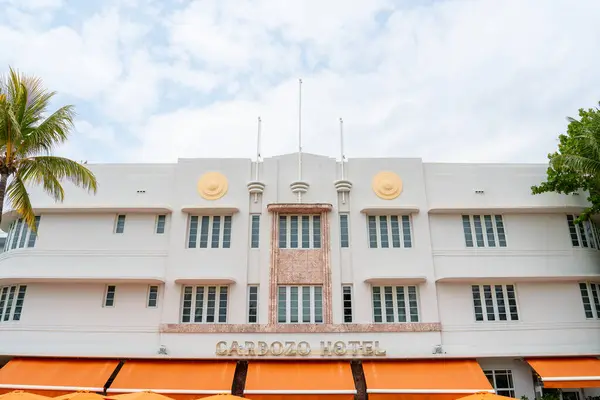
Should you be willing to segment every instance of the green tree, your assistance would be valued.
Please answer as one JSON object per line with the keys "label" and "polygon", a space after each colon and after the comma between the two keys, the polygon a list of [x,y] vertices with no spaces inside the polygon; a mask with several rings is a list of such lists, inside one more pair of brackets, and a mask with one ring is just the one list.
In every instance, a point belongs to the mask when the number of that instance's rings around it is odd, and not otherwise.
{"label": "green tree", "polygon": [[67,140],[73,127],[74,109],[72,105],[64,106],[49,114],[49,104],[55,93],[47,90],[42,86],[42,82],[39,78],[22,74],[10,68],[8,74],[0,77],[0,223],[6,196],[13,209],[18,212],[31,229],[35,229],[35,216],[26,187],[30,184],[40,185],[56,201],[64,201],[64,190],[60,182],[66,180],[95,194],[97,187],[96,178],[92,172],[82,165],[72,160],[51,155],[54,148]]}
{"label": "green tree", "polygon": [[547,192],[554,192],[564,194],[571,194],[582,190],[588,192],[588,201],[592,204],[582,212],[578,220],[583,221],[600,212],[600,108],[591,108],[587,110],[579,109],[579,119],[568,118],[569,123],[566,134],[560,134],[559,139],[558,150],[548,155],[549,161],[546,181],[537,186],[532,187],[533,195]]}

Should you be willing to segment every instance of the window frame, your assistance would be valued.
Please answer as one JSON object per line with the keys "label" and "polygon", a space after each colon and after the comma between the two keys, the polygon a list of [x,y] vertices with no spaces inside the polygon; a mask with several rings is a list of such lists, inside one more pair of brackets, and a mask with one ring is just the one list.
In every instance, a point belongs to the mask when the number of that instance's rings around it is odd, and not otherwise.
{"label": "window frame", "polygon": [[[259,289],[259,285],[248,285],[247,298],[247,309],[246,316],[247,316],[246,320],[248,324],[259,324],[259,315],[260,305],[259,307],[260,302],[259,295],[260,291]],[[251,309],[252,293],[252,289],[256,289],[255,297],[256,295],[255,315],[256,321],[251,321],[251,317],[250,313]]]}
{"label": "window frame", "polygon": [[[503,214],[491,214],[461,214],[461,219],[460,219],[463,232],[463,245],[465,249],[481,249],[486,248],[495,249],[508,248],[508,238],[505,219]],[[494,246],[490,246],[485,217],[490,217],[494,242]],[[483,246],[479,246],[478,243],[477,232],[475,222],[475,217],[479,217],[483,242]],[[469,241],[466,230],[465,221],[465,217],[467,217],[469,221],[471,246],[468,245]],[[500,237],[498,223],[498,216],[500,219],[503,237],[503,238]],[[502,243],[502,238],[504,245],[500,244]]]}
{"label": "window frame", "polygon": [[[350,214],[347,212],[339,212],[339,218],[340,246],[342,249],[350,247]],[[343,222],[345,219],[345,229],[343,223]],[[345,241],[343,240],[345,236]]]}
{"label": "window frame", "polygon": [[[114,226],[113,231],[114,234],[124,234],[125,227],[127,214],[117,214],[115,218]],[[121,218],[122,217],[123,217],[122,228],[120,232],[119,230],[119,222]]]}
{"label": "window frame", "polygon": [[[261,213],[251,213],[250,216],[250,249],[260,249],[260,227]],[[255,228],[256,230],[256,238],[255,235]],[[256,221],[256,227],[254,226]]]}
{"label": "window frame", "polygon": [[[152,309],[158,308],[159,303],[160,291],[160,286],[158,285],[148,285],[146,300],[146,308],[154,308]],[[154,299],[155,303],[155,305],[150,305],[152,290],[152,288],[156,288],[156,298]]]}
{"label": "window frame", "polygon": [[[167,215],[165,214],[157,214],[155,220],[155,228],[154,233],[157,235],[164,235],[166,231],[167,219]],[[162,227],[162,232],[159,232],[160,220],[161,217],[164,217],[164,219]]]}
{"label": "window frame", "polygon": [[[511,369],[483,369],[484,374],[494,389],[495,393],[499,395],[515,398],[515,389],[514,378]],[[513,387],[501,388],[497,388],[497,382],[496,375],[506,375],[510,386],[511,382]],[[491,374],[491,382],[490,380],[490,376]]]}
{"label": "window frame", "polygon": [[4,252],[20,249],[30,248],[34,248],[37,241],[38,231],[41,219],[41,215],[35,215],[35,223],[36,233],[31,229],[22,218],[18,218],[10,224],[3,249]]}
{"label": "window frame", "polygon": [[[324,216],[321,214],[311,214],[283,213],[278,215],[277,224],[277,243],[278,249],[291,250],[314,250],[323,248],[323,220]],[[304,223],[305,217],[308,217],[308,246],[304,248]],[[285,218],[285,246],[282,246],[282,236],[281,231],[282,225],[281,220]],[[296,221],[296,235],[293,235],[292,226],[292,221]],[[296,239],[296,247],[292,247],[292,239]],[[318,242],[318,246],[314,245]],[[318,231],[316,228],[318,224]]]}
{"label": "window frame", "polygon": [[[182,285],[181,292],[179,319],[181,324],[227,324],[229,318],[230,298],[230,285]],[[184,314],[186,298],[186,288],[191,288],[192,292],[191,292],[189,321],[184,321]],[[214,310],[212,315],[213,321],[207,321],[209,305],[210,293],[210,288],[215,288]],[[198,288],[202,288],[202,297],[201,302],[202,310],[201,317],[202,321],[195,321],[197,315],[196,310],[198,303],[197,294],[198,296]],[[221,297],[223,288],[225,288],[226,299],[225,312],[225,321],[219,321],[221,306]]]}
{"label": "window frame", "polygon": [[[324,324],[324,305],[323,286],[321,285],[277,285],[277,303],[276,301],[277,309],[277,324],[289,325],[290,324]],[[280,298],[281,288],[285,288],[286,297],[285,304],[285,322],[280,320]],[[309,288],[309,321],[304,321],[304,292],[303,288]],[[297,321],[292,322],[292,288],[297,288],[297,302],[298,302],[296,310]],[[320,313],[321,320],[317,321],[317,312],[318,307],[316,302],[317,288],[319,288],[321,298],[320,302],[321,314]]]}
{"label": "window frame", "polygon": [[[103,308],[115,308],[116,302],[116,293],[117,285],[113,284],[107,284],[105,286],[103,300]],[[112,299],[112,303],[111,305],[107,305],[108,297],[109,291],[110,293],[110,288],[113,288],[112,293],[113,294]]]}
{"label": "window frame", "polygon": [[[354,323],[354,299],[353,286],[350,284],[343,284],[342,287],[342,316],[344,324],[349,323]],[[348,300],[350,304],[347,308],[346,299],[346,295],[350,296]],[[349,309],[349,315],[345,314]],[[349,317],[349,322],[347,319],[348,315]]]}
{"label": "window frame", "polygon": [[[480,284],[470,284],[471,302],[474,321],[477,323],[517,323],[521,321],[521,316],[518,296],[517,285],[513,283],[503,283],[499,284],[491,283],[484,283]],[[494,318],[493,320],[488,319],[488,315],[487,306],[485,302],[485,286],[490,286],[490,293],[492,296],[492,303]],[[501,285],[502,289],[503,299],[505,309],[506,319],[500,319],[500,313],[496,287]],[[483,319],[479,320],[477,318],[477,313],[476,309],[474,287],[478,287],[479,293],[479,298],[481,305]],[[514,296],[514,305],[516,308],[516,314],[517,318],[513,319],[509,301],[508,292],[508,286],[511,286]]]}
{"label": "window frame", "polygon": [[[0,323],[9,323],[12,321],[20,322],[22,317],[25,299],[27,294],[27,284],[14,284],[10,285],[0,286]],[[20,306],[20,310],[18,314],[19,318],[15,319],[16,311]],[[21,297],[21,293],[23,293],[22,299]],[[10,290],[14,288],[14,291]],[[12,292],[12,298],[10,297]],[[21,304],[18,304],[20,300]]]}
{"label": "window frame", "polygon": [[[413,224],[412,214],[390,214],[382,215],[366,214],[367,240],[367,247],[370,249],[411,249],[415,247]],[[385,218],[386,238],[387,246],[382,246],[383,239],[382,232],[382,217]],[[393,226],[393,220],[394,216],[397,220],[398,234],[398,246],[395,246],[395,234]],[[375,224],[375,243],[372,239],[372,235],[371,223],[373,217]],[[408,227],[409,241],[405,240],[406,234],[404,227],[404,222],[408,221]]]}
{"label": "window frame", "polygon": [[[578,286],[580,294],[580,298],[586,320],[600,320],[600,282],[591,282],[579,282]],[[589,301],[587,305],[592,316],[590,317],[588,316],[588,312],[586,309],[586,304],[584,300],[584,295],[583,291],[585,287],[587,297]]]}
{"label": "window frame", "polygon": [[[227,249],[231,248],[233,229],[233,214],[215,214],[209,215],[189,214],[187,221],[187,229],[185,245],[185,249]],[[190,246],[192,234],[191,235],[192,220],[196,217],[195,237],[194,246]],[[227,246],[225,246],[226,228],[227,222],[229,225],[229,230]],[[215,246],[213,241],[215,230],[218,230],[218,240]],[[215,217],[219,218],[218,226],[215,225]],[[204,226],[204,221],[208,221],[206,227],[206,231],[203,230]]]}
{"label": "window frame", "polygon": [[[420,293],[418,285],[371,285],[371,300],[372,320],[374,324],[392,324],[415,323],[421,322],[421,314]],[[392,291],[392,316],[393,321],[387,321],[387,306],[385,303],[385,288],[389,287]],[[406,321],[399,321],[400,315],[398,305],[398,288],[403,288],[405,311],[405,317]],[[410,309],[410,288],[414,288],[417,312],[416,320],[413,320],[413,316]],[[375,288],[379,289],[381,312],[381,321],[376,321]]]}
{"label": "window frame", "polygon": [[[569,236],[573,248],[588,249],[586,250],[600,251],[600,227],[594,222],[596,221],[589,220],[576,224],[574,222],[579,216],[575,214],[566,214],[566,219]],[[574,244],[576,240],[578,244]],[[572,231],[573,228],[575,232]]]}

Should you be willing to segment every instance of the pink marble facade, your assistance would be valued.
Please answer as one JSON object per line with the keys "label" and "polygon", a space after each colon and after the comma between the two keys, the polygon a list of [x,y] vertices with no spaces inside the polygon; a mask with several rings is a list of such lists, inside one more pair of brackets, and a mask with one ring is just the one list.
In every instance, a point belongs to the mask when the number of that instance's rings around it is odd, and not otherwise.
{"label": "pink marble facade", "polygon": [[371,324],[161,324],[159,329],[161,333],[359,333],[414,332],[441,332],[441,323],[408,323],[380,324],[373,323]]}
{"label": "pink marble facade", "polygon": [[[269,204],[266,209],[273,214],[271,232],[271,247],[269,293],[269,325],[277,326],[277,285],[323,285],[323,316],[325,324],[331,324],[333,320],[332,311],[332,294],[330,256],[330,240],[328,214],[332,208],[332,204]],[[278,222],[280,214],[308,214],[321,216],[321,249],[278,249],[278,242]]]}

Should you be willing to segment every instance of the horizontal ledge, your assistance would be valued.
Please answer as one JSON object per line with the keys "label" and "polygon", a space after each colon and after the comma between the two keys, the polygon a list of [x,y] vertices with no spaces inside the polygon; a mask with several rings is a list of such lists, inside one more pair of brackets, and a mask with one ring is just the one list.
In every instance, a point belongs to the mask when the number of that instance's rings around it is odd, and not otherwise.
{"label": "horizontal ledge", "polygon": [[181,211],[185,213],[191,214],[204,215],[215,215],[234,214],[239,212],[239,208],[232,206],[218,206],[212,205],[210,206],[188,206],[182,207]]}
{"label": "horizontal ledge", "polygon": [[600,279],[600,274],[594,275],[560,276],[509,276],[511,275],[503,276],[467,276],[445,277],[436,278],[436,282],[447,283],[473,283],[490,282],[494,283],[505,282],[570,282],[594,279]]}
{"label": "horizontal ledge", "polygon": [[292,389],[288,390],[266,390],[254,389],[252,390],[244,390],[244,394],[256,394],[275,395],[279,394],[286,395],[305,395],[320,394],[324,395],[341,394],[357,394],[357,390],[296,390]]}
{"label": "horizontal ledge", "polygon": [[225,277],[223,278],[181,278],[175,279],[175,284],[218,284],[227,285],[236,283],[236,279],[230,278]]}
{"label": "horizontal ledge", "polygon": [[326,203],[272,203],[267,205],[267,209],[269,212],[290,213],[308,214],[313,213],[328,212],[332,210],[333,208],[332,204]]}
{"label": "horizontal ledge", "polygon": [[[143,206],[129,205],[115,206],[93,205],[83,207],[79,206],[68,206],[58,205],[54,207],[34,207],[33,211],[36,215],[49,214],[65,214],[88,213],[98,214],[107,213],[137,213],[170,214],[173,210],[167,206]],[[16,210],[10,210],[3,213],[2,218],[1,229],[6,231],[11,222],[19,218],[20,216]]]}
{"label": "horizontal ledge", "polygon": [[365,279],[365,283],[373,285],[382,284],[420,284],[426,282],[426,277],[421,276],[419,277],[376,277]]}
{"label": "horizontal ledge", "polygon": [[186,334],[203,333],[234,333],[238,334],[247,333],[332,333],[336,334],[345,333],[394,333],[427,332],[440,332],[442,328],[440,322],[415,322],[411,323],[408,322],[404,323],[375,323],[353,324],[271,324],[237,324],[215,323],[211,324],[203,323],[187,323],[161,324],[158,329],[162,333],[181,333]]}
{"label": "horizontal ledge", "polygon": [[367,393],[382,394],[394,394],[398,393],[415,394],[425,394],[429,393],[434,394],[453,393],[462,394],[476,393],[481,392],[494,393],[494,389],[371,389],[367,388]]}
{"label": "horizontal ledge", "polygon": [[24,276],[20,277],[16,276],[6,277],[1,276],[1,271],[0,273],[0,281],[5,283],[12,282],[21,284],[32,283],[87,283],[91,282],[100,283],[132,283],[149,284],[153,283],[158,284],[165,283],[164,278],[160,277],[56,277],[58,276],[50,277],[39,277],[41,276],[30,277]]}
{"label": "horizontal ledge", "polygon": [[372,207],[368,207],[361,209],[361,213],[369,215],[376,215],[374,216],[383,215],[389,215],[394,213],[401,214],[408,214],[419,213],[419,208],[415,206],[374,206]]}
{"label": "horizontal ledge", "polygon": [[511,206],[479,206],[477,207],[458,207],[438,208],[434,207],[429,209],[429,214],[450,214],[465,213],[469,214],[476,213],[501,213],[524,214],[572,213],[581,213],[586,208],[583,206],[523,206],[519,207]]}
{"label": "horizontal ledge", "polygon": [[211,395],[226,394],[230,394],[231,390],[229,389],[224,389],[220,390],[216,389],[212,390],[208,389],[164,389],[142,388],[137,388],[133,389],[129,388],[108,388],[106,393],[134,393],[148,391],[161,394],[207,394]]}

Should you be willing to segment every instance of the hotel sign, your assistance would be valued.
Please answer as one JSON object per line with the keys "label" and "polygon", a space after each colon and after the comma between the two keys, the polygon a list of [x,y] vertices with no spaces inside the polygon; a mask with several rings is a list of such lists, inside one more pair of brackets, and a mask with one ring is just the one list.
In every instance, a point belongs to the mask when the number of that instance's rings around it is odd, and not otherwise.
{"label": "hotel sign", "polygon": [[368,356],[379,357],[386,356],[386,351],[380,347],[379,341],[321,341],[319,346],[311,347],[310,343],[306,341],[275,341],[271,342],[259,341],[246,341],[242,342],[234,341],[231,342],[221,341],[216,344],[216,356],[276,356],[291,357],[298,356],[302,357],[319,355],[323,357],[364,356]]}

